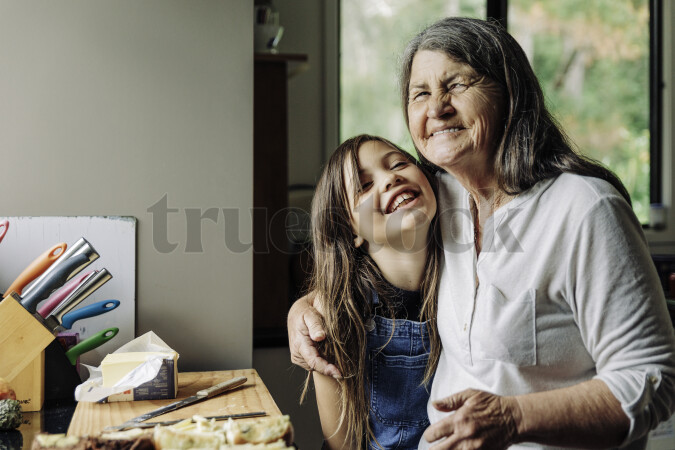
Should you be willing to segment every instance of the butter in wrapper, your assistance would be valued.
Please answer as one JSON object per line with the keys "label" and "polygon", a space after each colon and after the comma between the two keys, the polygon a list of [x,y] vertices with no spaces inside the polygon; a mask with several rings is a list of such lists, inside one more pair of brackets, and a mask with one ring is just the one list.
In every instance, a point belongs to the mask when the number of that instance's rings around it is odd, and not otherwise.
{"label": "butter in wrapper", "polygon": [[178,354],[153,332],[150,331],[123,345],[112,353],[106,356],[99,367],[84,365],[88,370],[90,377],[75,389],[75,399],[78,401],[103,403],[109,402],[162,399],[171,399],[176,398],[178,389],[177,376],[177,364]]}
{"label": "butter in wrapper", "polygon": [[[178,389],[177,374],[177,360],[178,354],[174,353],[172,356],[168,356],[163,359],[158,373],[153,379],[131,389],[126,390],[122,392],[110,395],[103,402],[131,401],[165,399],[172,399],[176,398]],[[112,359],[118,359],[128,356],[127,366],[135,364],[129,360],[134,360],[134,354],[110,354],[103,360],[101,365],[103,372],[104,385],[106,385],[106,370]],[[139,351],[137,365],[141,364],[144,353]]]}

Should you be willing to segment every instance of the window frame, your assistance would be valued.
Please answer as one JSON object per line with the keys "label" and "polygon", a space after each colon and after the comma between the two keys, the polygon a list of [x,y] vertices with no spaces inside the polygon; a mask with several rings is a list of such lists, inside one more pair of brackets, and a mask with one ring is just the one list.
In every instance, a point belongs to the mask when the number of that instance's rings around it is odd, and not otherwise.
{"label": "window frame", "polygon": [[649,90],[650,118],[650,203],[661,203],[663,199],[662,169],[663,165],[663,103],[662,94],[665,86],[663,79],[663,4],[662,0],[650,0],[650,17],[649,21],[650,33],[650,72],[649,76],[650,82]]}
{"label": "window frame", "polygon": [[[650,15],[649,20],[649,112],[650,147],[650,204],[661,203],[663,198],[662,169],[662,125],[663,111],[662,92],[664,87],[662,67],[663,53],[663,44],[662,21],[663,9],[662,0],[649,0]],[[487,0],[487,18],[499,21],[504,27],[508,29],[508,0]],[[649,228],[651,224],[645,223],[642,228]]]}

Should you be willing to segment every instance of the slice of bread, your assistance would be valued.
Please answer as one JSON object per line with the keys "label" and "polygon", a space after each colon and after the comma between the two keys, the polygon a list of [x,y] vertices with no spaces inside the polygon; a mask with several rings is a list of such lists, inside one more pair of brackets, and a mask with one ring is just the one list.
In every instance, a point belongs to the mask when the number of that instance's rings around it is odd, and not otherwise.
{"label": "slice of bread", "polygon": [[265,417],[249,422],[239,422],[231,420],[225,423],[196,416],[171,426],[156,426],[153,430],[136,428],[123,431],[103,434],[93,437],[80,437],[42,434],[36,437],[31,450],[153,450],[185,450],[189,449],[216,450],[271,450],[292,449],[293,431],[289,416],[279,416]]}
{"label": "slice of bread", "polygon": [[34,450],[92,450],[96,449],[115,450],[154,450],[155,446],[150,435],[146,433],[142,434],[135,433],[137,435],[130,435],[124,438],[107,439],[102,437],[87,437],[67,436],[64,434],[38,434],[33,441],[31,449]]}
{"label": "slice of bread", "polygon": [[193,422],[188,421],[167,427],[157,427],[154,430],[153,438],[156,448],[163,450],[208,449],[237,449],[241,450],[268,449],[287,449],[292,448],[293,436],[293,429],[289,416],[278,416],[266,417],[248,422],[241,422],[230,419],[225,423],[206,420],[196,416]]}
{"label": "slice of bread", "polygon": [[236,422],[230,419],[225,427],[228,443],[237,445],[244,444],[256,444],[273,443],[281,440],[290,446],[293,442],[294,434],[293,428],[288,415],[261,418],[253,422]]}
{"label": "slice of bread", "polygon": [[173,429],[170,427],[156,427],[154,431],[153,438],[156,449],[173,450],[202,449],[219,449],[221,446],[226,445],[224,433],[210,431],[188,430]]}

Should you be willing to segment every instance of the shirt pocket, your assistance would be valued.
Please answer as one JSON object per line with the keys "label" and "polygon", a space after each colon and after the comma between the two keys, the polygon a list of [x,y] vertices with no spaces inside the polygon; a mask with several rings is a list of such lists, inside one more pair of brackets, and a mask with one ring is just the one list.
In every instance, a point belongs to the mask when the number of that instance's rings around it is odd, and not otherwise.
{"label": "shirt pocket", "polygon": [[519,366],[536,366],[536,330],[535,319],[536,315],[535,306],[536,293],[533,288],[511,299],[506,298],[499,289],[492,285],[488,285],[486,289],[478,294],[471,333],[471,346],[474,357],[480,360],[496,360]]}
{"label": "shirt pocket", "polygon": [[371,365],[370,392],[371,411],[382,425],[398,427],[402,426],[426,428],[429,424],[426,406],[429,396],[430,385],[423,385],[422,382],[429,357],[428,353],[415,356],[396,356],[388,355],[372,349],[370,356]]}

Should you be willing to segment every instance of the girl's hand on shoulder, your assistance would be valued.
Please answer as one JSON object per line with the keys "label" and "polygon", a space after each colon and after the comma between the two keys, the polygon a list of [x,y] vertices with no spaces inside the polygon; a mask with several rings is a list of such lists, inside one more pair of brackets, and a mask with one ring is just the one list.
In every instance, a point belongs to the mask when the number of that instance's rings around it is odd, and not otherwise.
{"label": "girl's hand on shoulder", "polygon": [[517,434],[517,424],[521,415],[517,400],[512,397],[504,397],[473,389],[463,391],[433,402],[433,406],[440,411],[453,413],[430,426],[424,433],[424,438],[432,444],[431,450],[452,449],[503,449],[516,442]]}
{"label": "girl's hand on shoulder", "polygon": [[289,311],[287,322],[289,345],[291,356],[291,362],[307,370],[313,370],[337,379],[341,378],[341,374],[335,365],[329,363],[319,354],[315,342],[319,342],[325,339],[325,333],[320,312],[313,306],[315,294],[311,293],[295,301]]}

